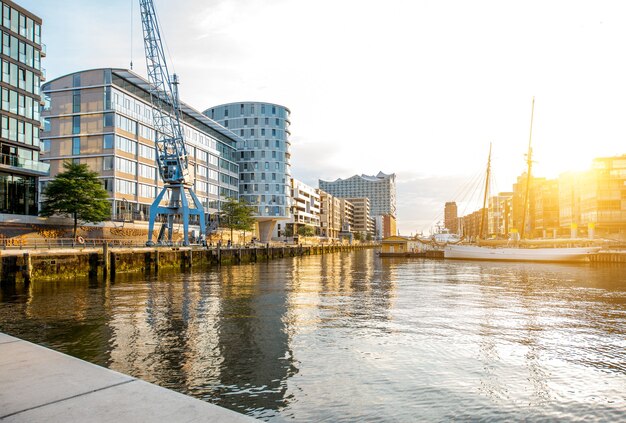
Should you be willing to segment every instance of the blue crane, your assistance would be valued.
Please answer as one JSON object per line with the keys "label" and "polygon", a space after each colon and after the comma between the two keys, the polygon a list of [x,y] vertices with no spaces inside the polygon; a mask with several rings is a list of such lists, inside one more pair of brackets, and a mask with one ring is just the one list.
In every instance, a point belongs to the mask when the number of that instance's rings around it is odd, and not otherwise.
{"label": "blue crane", "polygon": [[[206,235],[205,218],[203,206],[193,190],[189,170],[188,154],[181,122],[181,112],[178,91],[178,79],[174,73],[170,78],[154,5],[152,0],[140,0],[141,16],[148,73],[155,131],[156,159],[158,170],[164,186],[150,207],[149,228],[147,245],[154,245],[152,239],[155,222],[160,215],[166,218],[156,242],[162,243],[167,229],[167,244],[172,242],[174,220],[177,215],[182,218],[184,234],[183,245],[189,245],[189,226],[190,216],[198,216],[201,237]],[[166,197],[167,205],[160,204]]]}

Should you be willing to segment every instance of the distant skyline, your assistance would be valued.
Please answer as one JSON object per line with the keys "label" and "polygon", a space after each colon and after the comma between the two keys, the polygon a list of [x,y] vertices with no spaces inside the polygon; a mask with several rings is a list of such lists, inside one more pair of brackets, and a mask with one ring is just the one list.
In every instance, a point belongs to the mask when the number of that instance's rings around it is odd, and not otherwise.
{"label": "distant skyline", "polygon": [[[626,37],[626,4],[619,1],[585,2],[419,1],[329,1],[304,2],[245,0],[190,1],[180,2],[155,0],[170,58],[170,70],[179,74],[181,99],[200,111],[215,105],[241,101],[261,101],[281,104],[291,109],[292,174],[296,178],[316,187],[318,179],[333,180],[358,174],[397,173],[399,230],[404,234],[430,230],[436,220],[443,220],[444,202],[462,200],[454,197],[485,168],[490,141],[493,145],[494,191],[510,191],[516,176],[525,171],[524,159],[529,133],[531,98],[536,97],[533,139],[536,176],[556,177],[562,171],[587,169],[595,157],[626,154],[626,60],[622,59]],[[146,76],[138,0],[83,1],[16,0],[44,20],[43,37],[49,55],[42,61],[49,80],[79,70],[102,67],[130,67],[131,55],[136,73]],[[472,212],[479,204],[459,204],[459,214]]]}

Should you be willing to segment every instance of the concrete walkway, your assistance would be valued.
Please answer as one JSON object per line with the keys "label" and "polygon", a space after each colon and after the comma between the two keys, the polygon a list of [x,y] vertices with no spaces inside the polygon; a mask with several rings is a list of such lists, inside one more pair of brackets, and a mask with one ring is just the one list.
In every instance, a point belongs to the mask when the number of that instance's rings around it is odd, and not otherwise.
{"label": "concrete walkway", "polygon": [[4,334],[0,333],[0,421],[5,422],[199,422],[252,422],[257,420],[234,412],[81,360]]}

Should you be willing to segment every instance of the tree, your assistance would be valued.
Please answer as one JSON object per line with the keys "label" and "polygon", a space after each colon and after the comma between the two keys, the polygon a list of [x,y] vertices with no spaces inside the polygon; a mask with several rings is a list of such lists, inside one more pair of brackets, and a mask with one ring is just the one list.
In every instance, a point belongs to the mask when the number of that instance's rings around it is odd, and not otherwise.
{"label": "tree", "polygon": [[74,222],[73,231],[73,237],[76,237],[78,221],[97,223],[110,217],[110,204],[107,200],[108,194],[97,178],[98,173],[89,170],[88,164],[77,164],[70,162],[63,163],[65,171],[58,174],[46,187],[43,194],[46,198],[43,202],[40,215],[46,217],[58,214],[72,217]]}
{"label": "tree", "polygon": [[254,223],[254,209],[243,200],[240,201],[233,198],[228,198],[226,202],[222,205],[220,213],[220,226],[230,229],[231,235],[231,243],[233,239],[233,230],[240,230],[244,232],[244,238],[245,236],[245,231],[249,231],[252,230]]}
{"label": "tree", "polygon": [[303,225],[298,228],[298,233],[300,236],[307,237],[313,236],[315,233],[314,228],[309,225]]}

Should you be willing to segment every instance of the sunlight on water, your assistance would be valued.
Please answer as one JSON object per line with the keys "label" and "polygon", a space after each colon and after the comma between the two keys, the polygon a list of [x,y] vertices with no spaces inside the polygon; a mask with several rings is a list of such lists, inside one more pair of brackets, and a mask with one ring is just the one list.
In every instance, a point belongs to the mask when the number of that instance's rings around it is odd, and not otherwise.
{"label": "sunlight on water", "polygon": [[382,260],[369,251],[290,259],[181,274],[118,277],[114,283],[82,281],[32,284],[27,287],[3,287],[0,291],[0,327],[2,331],[264,420],[331,421],[500,420],[552,420],[619,421],[626,417],[626,268],[617,266],[530,264],[390,259]]}

